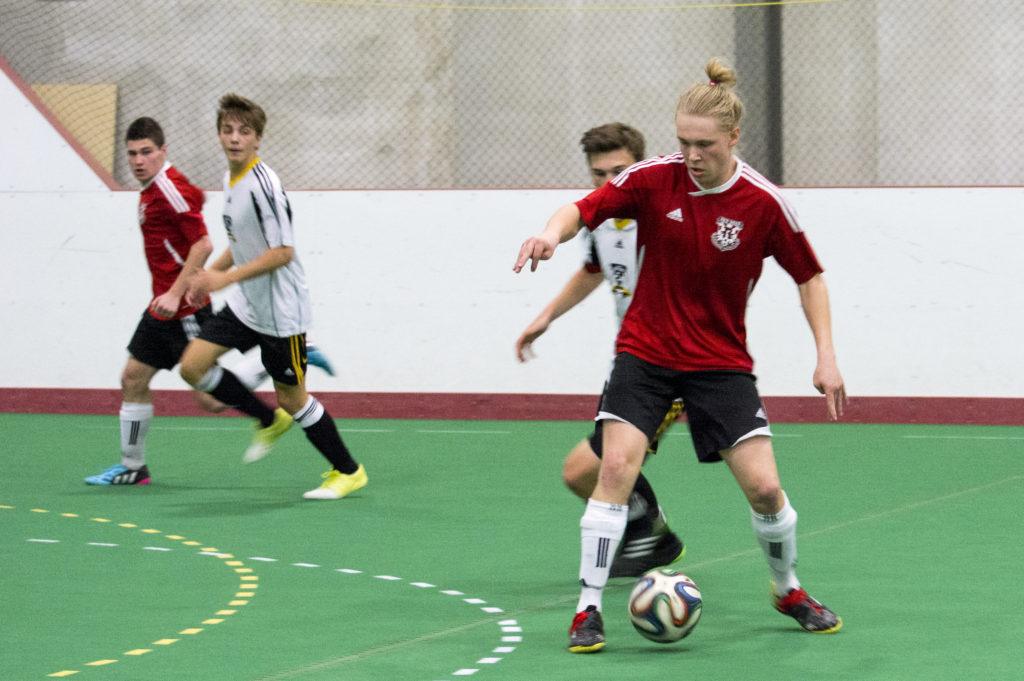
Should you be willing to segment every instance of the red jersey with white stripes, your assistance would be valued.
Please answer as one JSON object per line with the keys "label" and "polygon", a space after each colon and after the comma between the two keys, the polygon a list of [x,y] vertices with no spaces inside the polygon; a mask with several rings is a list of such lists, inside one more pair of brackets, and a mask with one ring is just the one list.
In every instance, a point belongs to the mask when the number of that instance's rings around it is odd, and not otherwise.
{"label": "red jersey with white stripes", "polygon": [[[208,235],[201,211],[205,198],[203,191],[190,183],[186,177],[167,162],[160,171],[140,192],[138,216],[143,238],[145,255],[152,278],[152,294],[154,298],[168,291],[177,278],[193,244]],[[187,305],[183,297],[175,320],[195,313],[195,308]]]}
{"label": "red jersey with white stripes", "polygon": [[634,297],[624,319],[616,343],[616,352],[628,352],[652,364],[681,371],[718,370],[752,371],[753,361],[746,347],[745,313],[749,296],[761,274],[763,259],[772,256],[799,285],[823,271],[791,208],[776,186],[738,159],[736,171],[722,186],[703,190],[688,173],[682,153],[638,162],[618,175],[614,180],[577,202],[584,223],[592,230],[611,217],[636,219],[640,270]]}

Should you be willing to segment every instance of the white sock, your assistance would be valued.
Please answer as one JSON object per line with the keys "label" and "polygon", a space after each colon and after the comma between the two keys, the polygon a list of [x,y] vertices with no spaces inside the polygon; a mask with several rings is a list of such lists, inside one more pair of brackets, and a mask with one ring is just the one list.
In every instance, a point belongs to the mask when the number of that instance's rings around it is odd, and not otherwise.
{"label": "white sock", "polygon": [[294,421],[300,425],[304,430],[318,423],[324,415],[325,410],[321,403],[309,394],[307,401],[301,409],[293,415]]}
{"label": "white sock", "polygon": [[784,507],[776,513],[771,515],[761,514],[751,509],[753,529],[766,557],[772,576],[773,587],[777,596],[784,596],[792,589],[801,587],[795,572],[797,560],[796,536],[797,514],[784,494]]}
{"label": "white sock", "polygon": [[144,449],[145,439],[153,414],[153,407],[151,403],[139,403],[123,402],[119,411],[121,440],[122,464],[129,469],[136,470],[140,468],[145,464]]}
{"label": "white sock", "polygon": [[239,380],[242,384],[250,390],[255,391],[257,387],[269,378],[269,374],[263,365],[260,352],[256,351],[243,355],[243,359],[231,367],[231,371]]}
{"label": "white sock", "polygon": [[602,591],[607,582],[612,562],[627,523],[628,506],[619,504],[615,504],[589,499],[584,514],[580,520],[581,536],[581,552],[580,573],[581,593],[576,612],[584,611],[591,604],[601,610]]}

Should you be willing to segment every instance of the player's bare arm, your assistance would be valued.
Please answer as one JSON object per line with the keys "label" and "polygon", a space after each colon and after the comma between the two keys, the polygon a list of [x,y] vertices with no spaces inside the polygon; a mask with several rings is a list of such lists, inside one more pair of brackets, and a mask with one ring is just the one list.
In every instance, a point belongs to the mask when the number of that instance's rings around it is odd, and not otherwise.
{"label": "player's bare arm", "polygon": [[[188,302],[203,298],[212,292],[220,290],[232,284],[259,276],[287,265],[294,258],[294,248],[290,246],[281,246],[269,249],[258,257],[236,268],[225,271],[214,269],[206,270],[198,273],[191,281],[186,298]],[[222,264],[223,255],[214,265]]]}
{"label": "player's bare arm", "polygon": [[836,421],[842,415],[847,399],[844,382],[839,370],[832,341],[830,308],[827,287],[820,273],[798,287],[802,306],[813,335],[817,352],[817,364],[812,378],[815,388],[826,397],[826,402],[829,418]]}
{"label": "player's bare arm", "polygon": [[149,307],[158,318],[171,318],[177,313],[182,299],[188,289],[190,282],[202,270],[203,266],[213,251],[212,243],[208,236],[204,236],[192,245],[180,272],[169,290],[154,299]]}
{"label": "player's bare arm", "polygon": [[522,245],[513,270],[517,273],[521,271],[527,260],[531,261],[530,271],[536,271],[540,261],[550,259],[558,245],[574,237],[582,226],[579,209],[575,204],[568,204],[558,209],[549,220],[543,232],[538,236],[527,239]]}
{"label": "player's bare arm", "polygon": [[585,267],[581,267],[570,279],[565,286],[559,293],[526,328],[517,340],[515,346],[517,358],[520,362],[524,362],[533,357],[531,344],[544,333],[552,322],[577,305],[599,287],[604,278],[600,272],[593,273],[588,271]]}
{"label": "player's bare arm", "polygon": [[209,269],[216,271],[224,272],[230,269],[234,263],[233,256],[231,251],[229,248],[224,250],[220,256],[212,263]]}

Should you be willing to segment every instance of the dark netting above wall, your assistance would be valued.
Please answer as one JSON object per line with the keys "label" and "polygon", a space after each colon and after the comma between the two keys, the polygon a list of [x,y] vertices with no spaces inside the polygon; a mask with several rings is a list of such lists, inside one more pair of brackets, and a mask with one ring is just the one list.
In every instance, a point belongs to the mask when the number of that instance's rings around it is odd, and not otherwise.
{"label": "dark netting above wall", "polygon": [[584,129],[619,120],[645,132],[650,155],[674,152],[673,112],[680,90],[703,77],[703,63],[715,55],[737,68],[747,110],[739,154],[779,183],[822,186],[1024,184],[1024,129],[1006,123],[1024,104],[1018,82],[1024,58],[1024,4],[1011,0],[886,3],[867,0],[797,0],[779,3],[706,3],[633,0],[629,3],[478,0],[472,2],[272,1],[256,3],[155,0],[71,2],[8,0],[0,4],[0,56],[98,156],[107,158],[118,181],[131,186],[121,139],[130,120],[148,114],[165,125],[172,159],[202,186],[218,187],[224,166],[213,128],[217,99],[231,90],[259,102],[270,116],[262,153],[291,189],[558,187],[587,185],[587,176],[577,141]]}

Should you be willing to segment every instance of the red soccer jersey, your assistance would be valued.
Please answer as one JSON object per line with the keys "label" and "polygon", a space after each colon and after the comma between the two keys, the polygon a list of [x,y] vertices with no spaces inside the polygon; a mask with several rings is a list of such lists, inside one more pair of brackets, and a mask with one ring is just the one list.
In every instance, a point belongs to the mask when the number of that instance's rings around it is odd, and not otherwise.
{"label": "red soccer jersey", "polygon": [[[202,190],[192,185],[184,175],[168,163],[161,170],[140,192],[138,216],[143,236],[145,254],[152,277],[152,294],[154,298],[168,291],[177,278],[193,244],[208,234],[201,212],[205,197]],[[195,312],[195,308],[187,305],[183,298],[175,319],[179,319]]]}
{"label": "red soccer jersey", "polygon": [[577,202],[584,223],[591,230],[610,217],[633,217],[638,223],[638,257],[641,264],[636,291],[617,338],[616,352],[628,352],[650,363],[681,371],[716,370],[752,371],[753,361],[746,347],[745,312],[749,296],[762,271],[763,260],[772,255],[799,285],[823,271],[796,220],[795,214],[775,186],[740,160],[734,175],[721,187],[702,190],[688,173],[682,153],[638,162],[600,189]]}

